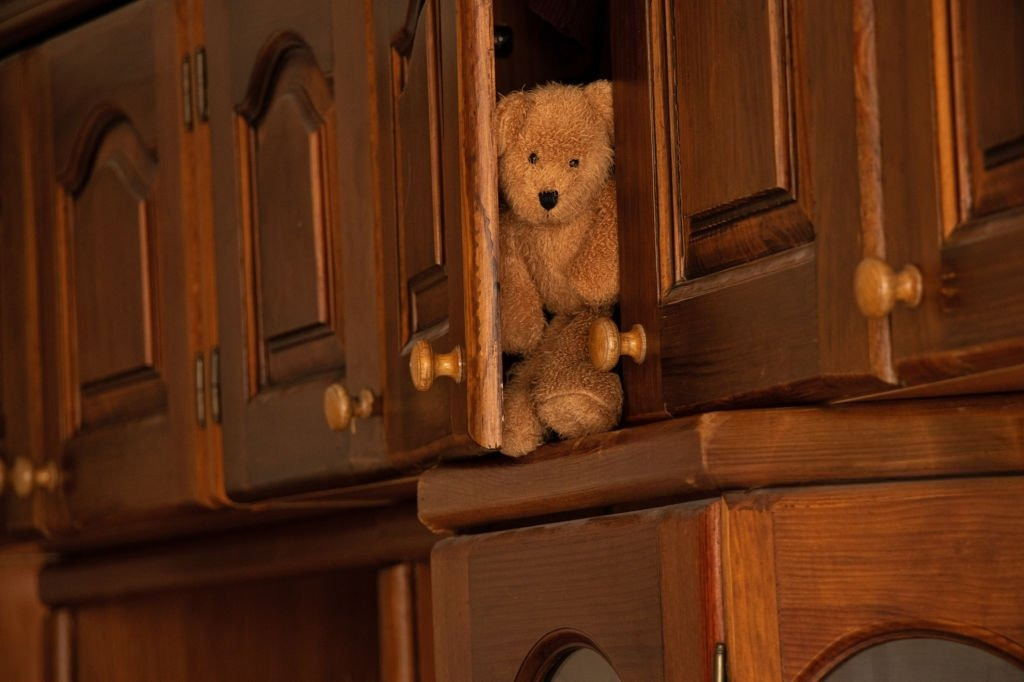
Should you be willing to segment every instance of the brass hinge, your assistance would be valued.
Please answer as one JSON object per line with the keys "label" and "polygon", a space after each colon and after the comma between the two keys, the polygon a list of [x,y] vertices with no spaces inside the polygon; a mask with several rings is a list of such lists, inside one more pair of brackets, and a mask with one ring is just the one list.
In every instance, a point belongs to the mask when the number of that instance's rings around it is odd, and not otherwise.
{"label": "brass hinge", "polygon": [[219,353],[219,347],[215,347],[211,352],[210,363],[210,387],[211,417],[214,423],[221,424],[221,383]]}
{"label": "brass hinge", "polygon": [[196,50],[195,56],[196,62],[196,72],[197,106],[199,119],[204,122],[208,121],[208,96],[207,73],[205,47],[201,47]]}
{"label": "brass hinge", "polygon": [[200,354],[196,357],[195,364],[195,374],[196,414],[199,427],[205,427],[206,423],[206,392],[205,388],[206,382],[204,355]]}
{"label": "brass hinge", "polygon": [[726,659],[726,648],[724,643],[717,643],[715,647],[713,678],[714,682],[727,682]]}
{"label": "brass hinge", "polygon": [[183,59],[182,68],[182,85],[183,113],[184,123],[187,130],[191,131],[193,127],[193,101],[192,82],[191,61],[190,56],[186,54]]}

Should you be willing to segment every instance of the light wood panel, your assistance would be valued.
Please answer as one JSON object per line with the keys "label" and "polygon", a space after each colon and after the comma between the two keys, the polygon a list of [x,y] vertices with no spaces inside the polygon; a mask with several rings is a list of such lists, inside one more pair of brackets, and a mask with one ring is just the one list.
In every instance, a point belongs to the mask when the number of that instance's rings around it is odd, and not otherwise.
{"label": "light wood panel", "polygon": [[[944,481],[754,493],[727,498],[726,527],[753,542],[731,542],[726,574],[727,612],[739,625],[730,631],[733,670],[770,672],[766,680],[816,679],[855,651],[880,641],[925,632],[976,642],[1019,660],[1024,652],[1024,613],[1016,596],[1024,580],[1022,546],[1014,503],[1021,493],[1020,478]],[[774,566],[774,590],[755,589],[746,574],[760,566]],[[740,627],[756,625],[756,614],[777,614],[777,639],[761,641],[772,628]],[[757,528],[758,542],[742,529]]]}
{"label": "light wood panel", "polygon": [[624,505],[656,504],[667,499],[714,495],[720,491],[817,482],[951,476],[1020,472],[1024,445],[1020,434],[1024,411],[1016,397],[864,405],[839,408],[799,408],[719,412],[545,446],[526,458],[451,465],[423,473],[419,489],[420,516],[435,529],[472,528],[498,522]]}

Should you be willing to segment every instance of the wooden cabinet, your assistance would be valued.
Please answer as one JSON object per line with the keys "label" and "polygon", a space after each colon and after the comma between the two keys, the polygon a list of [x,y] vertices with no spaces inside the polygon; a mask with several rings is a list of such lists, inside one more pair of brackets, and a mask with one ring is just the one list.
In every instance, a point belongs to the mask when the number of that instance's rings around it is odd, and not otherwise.
{"label": "wooden cabinet", "polygon": [[1024,585],[1021,527],[1015,510],[1022,490],[1017,478],[964,480],[768,491],[727,498],[723,515],[724,597],[730,680],[817,680],[856,652],[881,642],[926,634],[971,644],[996,652],[1020,666],[1024,658],[1024,611],[1017,596]]}
{"label": "wooden cabinet", "polygon": [[[61,473],[48,479],[61,493],[41,502],[57,527],[328,489],[394,474],[447,453],[469,454],[497,446],[500,432],[500,366],[494,226],[497,202],[491,129],[493,74],[487,55],[491,39],[488,3],[338,3],[310,0],[287,4],[173,0],[142,0],[105,14],[11,58],[5,68],[4,116],[10,118],[11,148],[4,161],[17,181],[5,187],[5,239],[11,242],[10,284],[32,280],[32,287],[5,286],[12,319],[25,319],[38,338],[15,339],[22,355],[37,352],[38,392],[23,391],[46,419],[24,424],[39,446],[27,454]],[[411,351],[421,342],[459,356],[457,382],[441,378],[425,393],[414,390],[409,368]],[[357,415],[350,427],[337,421],[345,409]]]}
{"label": "wooden cabinet", "polygon": [[[219,391],[225,489],[233,499],[246,499],[295,486],[326,486],[343,477],[388,466],[379,402],[386,393],[381,379],[375,284],[379,265],[375,256],[373,152],[369,137],[371,103],[367,78],[371,45],[367,43],[365,7],[357,3],[314,2],[260,3],[206,1],[204,61],[209,85],[210,166],[212,173],[213,225],[216,249]],[[358,418],[350,431],[331,432],[324,418],[325,391],[335,383],[356,399],[363,388],[371,391],[376,417]]]}
{"label": "wooden cabinet", "polygon": [[[773,682],[820,679],[858,653],[885,642],[924,637],[956,641],[997,654],[1017,670],[1024,670],[1024,611],[1017,596],[1024,585],[1021,527],[1016,510],[1023,486],[1013,477],[770,489],[642,511],[455,538],[438,543],[432,557],[438,675],[449,680],[540,680],[571,649],[594,648],[610,663],[622,681],[710,679],[716,666],[728,667],[728,679],[740,682]],[[505,509],[509,516],[538,504],[527,495]],[[911,652],[892,652],[912,661]]]}
{"label": "wooden cabinet", "polygon": [[[616,108],[616,152],[622,268],[621,322],[624,329],[641,322],[648,336],[647,362],[623,362],[628,415],[637,420],[720,405],[801,402],[857,395],[993,370],[1005,370],[1001,376],[944,392],[1019,388],[1023,340],[1018,247],[1020,229],[1022,100],[1012,81],[1020,60],[1021,9],[1017,3],[903,2],[876,7],[872,2],[673,2],[653,4],[622,1],[611,2],[612,73]],[[914,308],[898,303],[892,315],[870,320],[859,309],[853,290],[857,265],[867,256],[887,261],[897,271],[909,263],[919,270],[923,297]]]}
{"label": "wooden cabinet", "polygon": [[432,560],[435,613],[437,678],[457,682],[465,680],[514,680],[524,682],[545,679],[555,664],[570,650],[592,648],[601,654],[624,681],[712,679],[715,643],[721,640],[722,613],[719,601],[718,529],[719,503],[710,502],[447,540],[435,547]]}
{"label": "wooden cabinet", "polygon": [[[454,3],[276,3],[206,2],[205,56],[208,66],[220,370],[225,486],[231,498],[246,499],[272,492],[323,488],[416,463],[448,446],[468,450],[496,446],[500,383],[495,320],[495,274],[488,222],[498,204],[491,188],[492,207],[467,203],[462,196],[482,182],[473,169],[485,165],[486,150],[472,149],[472,159],[461,156],[467,133],[488,139],[489,105],[460,117],[460,96],[470,102],[476,91],[459,83],[458,30]],[[428,392],[415,391],[409,373],[409,353],[418,340],[428,340],[439,354],[461,348],[464,378],[458,384],[440,378]],[[329,431],[324,420],[324,393],[335,384],[363,403],[368,415],[356,419],[351,430]],[[467,47],[467,59],[485,78],[484,63]]]}
{"label": "wooden cabinet", "polygon": [[[951,1],[931,3],[901,2],[878,6],[875,17],[880,138],[880,184],[882,203],[878,208],[885,231],[886,255],[895,268],[911,262],[920,268],[924,286],[922,304],[916,309],[897,309],[892,316],[892,360],[900,378],[917,383],[1024,363],[1024,213],[1024,96],[1015,78],[1024,64],[1024,10],[1018,2],[998,1],[978,3]],[[1020,387],[1019,379],[1005,383],[1007,388]]]}
{"label": "wooden cabinet", "polygon": [[30,97],[42,104],[36,134],[41,312],[47,459],[60,463],[68,480],[61,499],[76,522],[193,504],[207,498],[202,431],[206,407],[196,386],[202,384],[202,342],[197,281],[196,226],[182,96],[187,30],[180,1],[142,0],[49,41],[28,55],[36,70]]}
{"label": "wooden cabinet", "polygon": [[641,322],[648,335],[648,356],[644,365],[623,362],[628,412],[635,418],[727,401],[806,400],[883,385],[885,359],[878,355],[881,329],[870,327],[856,309],[851,281],[862,247],[858,162],[859,127],[856,74],[857,46],[851,25],[852,2],[712,2],[612,3],[611,32],[616,113],[616,154],[622,271],[621,318],[624,329]]}

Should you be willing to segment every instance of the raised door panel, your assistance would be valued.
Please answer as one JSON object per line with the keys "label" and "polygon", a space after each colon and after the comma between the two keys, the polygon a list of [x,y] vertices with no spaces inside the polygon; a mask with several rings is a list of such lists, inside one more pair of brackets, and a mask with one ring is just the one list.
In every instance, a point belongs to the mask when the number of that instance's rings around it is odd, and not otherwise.
{"label": "raised door panel", "polygon": [[816,679],[856,652],[879,642],[927,634],[974,644],[1024,663],[1024,609],[1018,596],[1024,584],[1024,540],[1016,511],[1023,486],[1016,479],[977,479],[771,491],[729,497],[723,514],[725,605],[731,677],[769,682]]}
{"label": "raised door panel", "polygon": [[552,660],[574,648],[595,648],[624,680],[710,680],[716,642],[721,641],[722,614],[719,602],[718,504],[702,502],[647,512],[611,516],[447,540],[438,544],[432,554],[431,578],[435,605],[447,605],[434,611],[434,636],[438,679],[460,682],[472,680],[514,680],[526,682],[548,678]]}
{"label": "raised door panel", "polygon": [[885,231],[889,260],[895,267],[914,263],[922,273],[923,299],[915,309],[898,308],[892,315],[893,359],[903,382],[916,383],[1024,363],[1024,197],[1024,95],[1017,82],[1024,65],[1024,8],[1013,0],[984,2],[938,1],[879,4],[877,20],[879,78],[880,164],[884,185]]}
{"label": "raised door panel", "polygon": [[[493,62],[489,59],[493,37],[490,4],[474,0],[450,2],[411,0],[407,3],[378,3],[373,7],[376,42],[375,78],[378,85],[380,141],[380,223],[385,256],[384,293],[388,395],[384,405],[390,451],[399,462],[411,462],[442,449],[467,451],[498,447],[500,435],[500,369],[496,317],[495,217],[498,213],[492,123],[494,96]],[[440,377],[423,393],[413,388],[408,361],[416,343],[426,341],[436,353],[461,352],[462,376],[458,383]]]}
{"label": "raised door panel", "polygon": [[823,3],[777,0],[761,3],[710,1],[612,4],[612,67],[616,113],[616,162],[622,267],[621,318],[624,329],[641,322],[648,333],[648,355],[644,365],[623,362],[629,416],[640,418],[727,403],[813,399],[883,386],[888,374],[882,326],[867,323],[856,311],[851,281],[861,250],[872,248],[874,233],[862,226],[858,146],[865,134],[858,109],[864,103],[855,78],[863,68],[852,21],[855,2]]}
{"label": "raised door panel", "polygon": [[372,107],[364,4],[310,0],[288,3],[220,0],[206,3],[206,61],[208,65],[214,232],[216,244],[223,474],[227,493],[238,500],[334,485],[386,469],[381,417],[359,418],[352,430],[330,431],[324,412],[325,391],[336,383],[354,396],[368,388],[379,405],[382,391],[378,360],[375,238],[373,218],[370,112]]}
{"label": "raised door panel", "polygon": [[55,426],[48,430],[48,451],[66,470],[65,502],[74,520],[85,523],[100,517],[139,513],[204,501],[202,449],[199,434],[206,407],[198,398],[196,368],[198,341],[193,232],[184,187],[185,124],[181,96],[181,64],[185,40],[175,1],[147,0],[113,13],[43,45],[39,52],[48,101],[39,174],[45,206],[41,210],[41,285],[47,413]]}

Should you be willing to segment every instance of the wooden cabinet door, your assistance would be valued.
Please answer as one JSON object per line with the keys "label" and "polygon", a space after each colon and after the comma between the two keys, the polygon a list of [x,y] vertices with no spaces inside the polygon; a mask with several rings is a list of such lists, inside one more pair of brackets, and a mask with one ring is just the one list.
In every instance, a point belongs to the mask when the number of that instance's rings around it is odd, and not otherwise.
{"label": "wooden cabinet door", "polygon": [[[385,314],[384,362],[388,391],[384,404],[389,449],[398,463],[411,463],[443,448],[450,453],[499,447],[501,419],[501,359],[497,325],[496,232],[497,204],[496,152],[492,123],[495,98],[493,67],[493,33],[490,3],[483,0],[412,0],[374,4],[375,67],[373,77],[379,99],[377,118],[380,195],[377,218],[381,232],[384,257],[382,308]],[[461,352],[463,365],[460,383],[439,376],[425,393],[414,389],[409,373],[409,356],[418,341],[427,341],[435,353]]]}
{"label": "wooden cabinet door", "polygon": [[39,157],[41,201],[39,227],[47,450],[66,469],[64,493],[70,515],[78,522],[189,505],[204,499],[201,429],[206,409],[197,392],[200,348],[193,250],[196,242],[187,174],[182,69],[186,40],[180,3],[173,0],[141,0],[52,40],[39,48],[41,101],[46,101]]}
{"label": "wooden cabinet door", "polygon": [[870,132],[861,125],[858,73],[862,70],[852,19],[861,11],[855,2],[708,0],[643,3],[615,0],[610,6],[616,128],[616,158],[622,273],[621,320],[624,330],[640,322],[648,334],[646,363],[623,362],[628,414],[636,419],[724,403],[808,400],[881,386],[889,377],[883,325],[866,322],[856,309],[852,286],[853,269],[876,235],[862,228],[858,143]]}
{"label": "wooden cabinet door", "polygon": [[20,54],[0,63],[0,179],[0,279],[0,455],[5,474],[0,491],[3,501],[0,510],[5,529],[13,534],[45,529],[44,500],[40,495],[20,500],[14,493],[10,481],[15,462],[21,459],[38,465],[44,462],[40,337],[38,298],[38,225],[33,203],[35,179],[31,170],[37,156],[37,109],[31,104],[37,100],[34,84],[33,62],[28,55]]}
{"label": "wooden cabinet door", "polygon": [[1019,87],[1024,66],[1024,7],[1016,0],[977,2],[946,0],[931,2],[908,0],[878,5],[876,18],[881,172],[884,194],[885,245],[889,262],[898,269],[909,262],[922,271],[923,299],[914,310],[899,306],[892,315],[892,357],[900,377],[909,384],[1024,363],[1024,88]]}
{"label": "wooden cabinet door", "polygon": [[[378,261],[374,211],[372,103],[366,30],[368,3],[303,0],[289,3],[211,0],[206,3],[206,60],[208,64],[214,226],[216,245],[224,476],[227,493],[236,500],[334,485],[388,468],[379,406],[384,395],[379,355]],[[365,388],[375,395],[375,417],[357,419],[353,429],[331,432],[324,415],[325,390],[337,383],[355,397]]]}
{"label": "wooden cabinet door", "polygon": [[432,557],[435,649],[438,679],[459,682],[474,680],[514,680],[521,682],[548,679],[550,660],[575,648],[594,648],[609,662],[623,682],[711,679],[716,642],[721,638],[718,543],[719,503],[704,502],[641,512],[447,540],[436,545]]}
{"label": "wooden cabinet door", "polygon": [[929,634],[979,645],[1024,663],[1024,603],[1018,598],[1024,586],[1024,528],[1019,522],[1019,504],[1024,488],[1018,478],[940,481],[772,491],[728,497],[723,517],[724,593],[730,680],[767,682],[822,679],[822,675],[855,652],[882,641]]}

